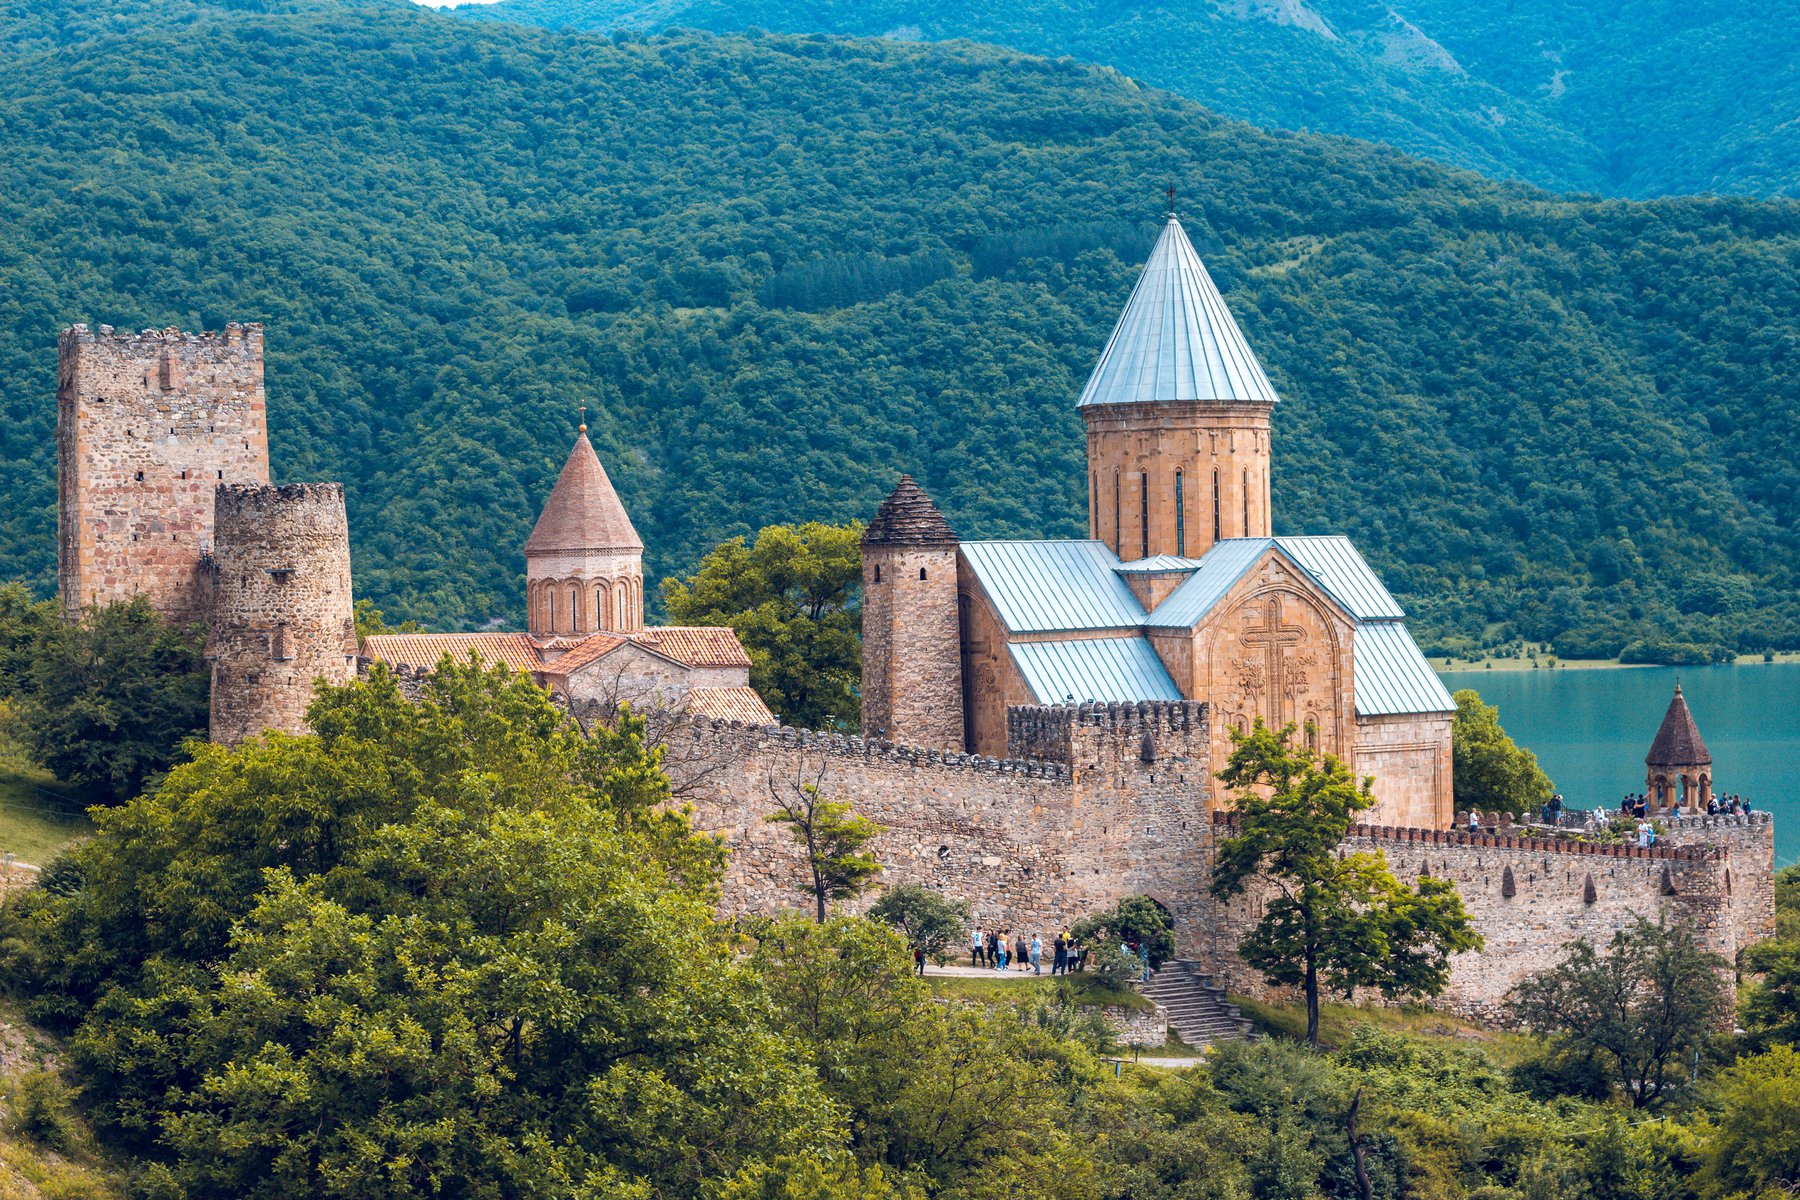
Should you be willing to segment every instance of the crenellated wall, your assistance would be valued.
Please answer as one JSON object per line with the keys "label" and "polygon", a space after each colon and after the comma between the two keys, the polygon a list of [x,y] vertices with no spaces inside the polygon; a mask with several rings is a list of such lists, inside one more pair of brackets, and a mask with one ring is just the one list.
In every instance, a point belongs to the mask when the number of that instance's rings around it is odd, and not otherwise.
{"label": "crenellated wall", "polygon": [[[683,769],[701,768],[683,795],[694,798],[696,827],[722,835],[732,847],[723,907],[733,913],[804,905],[802,859],[787,830],[764,820],[782,796],[809,782],[886,827],[873,849],[885,866],[882,884],[915,882],[970,904],[976,924],[1043,934],[1137,893],[1153,896],[1174,915],[1178,953],[1203,960],[1233,992],[1266,996],[1270,990],[1236,955],[1236,946],[1263,910],[1256,894],[1224,905],[1210,895],[1216,839],[1231,836],[1237,816],[1214,808],[1206,705],[1178,703],[1015,708],[1008,716],[1009,759],[924,750],[871,739],[701,720],[676,732]],[[1676,824],[1655,848],[1387,826],[1357,826],[1343,849],[1383,853],[1399,878],[1412,883],[1423,873],[1454,881],[1487,946],[1456,959],[1442,1006],[1478,1020],[1504,1021],[1507,992],[1526,975],[1555,964],[1578,936],[1603,941],[1641,915],[1691,919],[1705,944],[1727,959],[1773,930],[1772,825],[1762,816],[1696,819]]]}

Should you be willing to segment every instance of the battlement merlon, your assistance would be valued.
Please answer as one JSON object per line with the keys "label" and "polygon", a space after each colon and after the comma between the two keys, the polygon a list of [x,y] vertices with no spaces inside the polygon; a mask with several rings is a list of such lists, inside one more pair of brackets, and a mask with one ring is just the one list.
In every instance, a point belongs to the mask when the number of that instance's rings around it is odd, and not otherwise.
{"label": "battlement merlon", "polygon": [[1204,701],[1144,701],[1042,706],[1014,706],[1008,709],[1007,751],[1011,757],[1044,759],[1074,765],[1095,765],[1120,758],[1121,749],[1147,766],[1165,757],[1205,759],[1209,753],[1209,712]]}
{"label": "battlement merlon", "polygon": [[120,333],[110,324],[73,323],[59,334],[59,346],[108,344],[126,347],[147,348],[151,343],[158,346],[180,344],[196,346],[216,345],[260,347],[263,339],[263,325],[259,322],[228,322],[221,331],[185,331],[175,327]]}

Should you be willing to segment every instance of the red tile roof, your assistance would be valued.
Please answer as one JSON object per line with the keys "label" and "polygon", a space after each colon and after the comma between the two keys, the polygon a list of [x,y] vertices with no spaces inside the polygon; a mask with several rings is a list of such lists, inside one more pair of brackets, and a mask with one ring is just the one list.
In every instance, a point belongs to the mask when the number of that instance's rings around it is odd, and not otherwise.
{"label": "red tile roof", "polygon": [[750,667],[750,661],[741,644],[735,631],[727,627],[665,627],[645,630],[634,639],[646,646],[692,667]]}
{"label": "red tile roof", "polygon": [[485,663],[503,663],[514,670],[528,672],[540,669],[537,651],[529,635],[520,633],[486,633],[452,634],[396,634],[372,635],[362,640],[360,656],[398,667],[406,667],[415,671],[429,671],[435,668],[446,653],[459,660],[465,660],[472,651]]}
{"label": "red tile roof", "polygon": [[724,720],[735,720],[752,724],[778,725],[777,720],[757,692],[748,686],[732,687],[696,688],[690,691],[688,711],[694,715]]}
{"label": "red tile roof", "polygon": [[527,556],[566,552],[613,550],[641,552],[643,545],[585,433],[580,434],[525,546]]}
{"label": "red tile roof", "polygon": [[572,649],[541,666],[538,670],[545,675],[567,676],[592,663],[626,642],[627,638],[621,635],[598,633],[589,636]]}

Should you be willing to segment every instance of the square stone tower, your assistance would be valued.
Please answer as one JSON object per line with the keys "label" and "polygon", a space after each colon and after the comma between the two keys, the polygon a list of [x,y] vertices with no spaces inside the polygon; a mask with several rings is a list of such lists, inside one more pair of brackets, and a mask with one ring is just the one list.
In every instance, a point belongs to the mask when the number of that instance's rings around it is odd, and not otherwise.
{"label": "square stone tower", "polygon": [[72,325],[59,339],[58,422],[59,488],[59,589],[65,612],[72,619],[84,607],[145,594],[156,609],[177,622],[199,621],[206,616],[208,579],[201,562],[212,546],[215,490],[222,484],[268,484],[269,472],[261,325],[233,323],[220,332],[186,333],[174,329],[117,335],[110,326]]}

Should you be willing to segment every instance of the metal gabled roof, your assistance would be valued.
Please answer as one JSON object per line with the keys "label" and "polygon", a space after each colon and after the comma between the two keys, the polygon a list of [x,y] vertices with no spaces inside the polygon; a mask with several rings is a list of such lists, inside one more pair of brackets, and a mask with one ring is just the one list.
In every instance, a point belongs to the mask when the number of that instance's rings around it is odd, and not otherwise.
{"label": "metal gabled roof", "polygon": [[1400,621],[1359,621],[1354,632],[1355,708],[1358,716],[1381,716],[1455,712],[1455,703],[1405,627]]}
{"label": "metal gabled roof", "polygon": [[1276,543],[1270,538],[1242,538],[1220,540],[1199,559],[1194,574],[1166,598],[1150,615],[1146,624],[1153,628],[1190,628],[1201,621],[1253,564]]}
{"label": "metal gabled roof", "polygon": [[1037,701],[1043,704],[1159,700],[1179,700],[1183,697],[1147,638],[1139,637],[1071,639],[1042,642],[1009,643],[1009,650]]}
{"label": "metal gabled roof", "polygon": [[1159,573],[1190,571],[1197,568],[1200,560],[1172,555],[1157,555],[1131,561],[1118,566],[1115,570],[1122,574]]}
{"label": "metal gabled roof", "polygon": [[1125,630],[1136,632],[1144,625],[1146,611],[1116,571],[1120,561],[1101,541],[964,541],[960,549],[1009,632],[1020,633]]}
{"label": "metal gabled roof", "polygon": [[1302,573],[1313,580],[1356,621],[1399,620],[1406,615],[1348,538],[1338,535],[1220,540],[1200,559],[1194,573],[1152,613],[1147,623],[1154,628],[1187,628],[1199,622],[1257,560],[1270,548],[1278,549]]}
{"label": "metal gabled roof", "polygon": [[1283,536],[1275,539],[1277,546],[1321,586],[1356,620],[1399,620],[1406,614],[1348,538],[1340,535],[1322,536]]}
{"label": "metal gabled roof", "polygon": [[1079,400],[1078,406],[1189,400],[1275,404],[1278,396],[1177,219],[1170,217]]}

